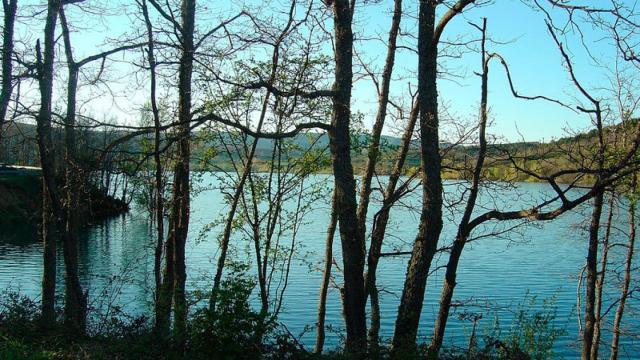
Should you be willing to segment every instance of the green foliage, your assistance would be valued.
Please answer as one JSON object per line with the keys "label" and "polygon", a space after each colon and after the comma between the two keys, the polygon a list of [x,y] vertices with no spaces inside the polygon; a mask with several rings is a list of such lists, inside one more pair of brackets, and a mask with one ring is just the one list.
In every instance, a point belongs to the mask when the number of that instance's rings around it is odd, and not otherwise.
{"label": "green foliage", "polygon": [[503,360],[518,359],[530,359],[541,360],[554,358],[553,345],[558,339],[566,333],[566,328],[558,326],[555,322],[557,313],[556,298],[552,297],[539,302],[535,296],[531,297],[527,294],[525,298],[515,309],[515,317],[512,324],[506,329],[501,327],[498,317],[494,317],[494,323],[484,336],[482,348],[478,345],[471,349],[472,358],[485,359],[499,359]]}
{"label": "green foliage", "polygon": [[563,328],[558,328],[554,323],[556,316],[555,297],[548,299],[544,299],[540,309],[537,309],[537,301],[536,297],[532,297],[523,306],[522,304],[517,308],[515,323],[509,330],[506,339],[509,348],[514,349],[519,349],[530,356],[533,359],[548,359],[553,358],[552,348],[556,340],[566,332]]}
{"label": "green foliage", "polygon": [[188,345],[195,359],[251,359],[258,358],[262,352],[262,346],[263,338],[273,331],[275,322],[266,314],[261,314],[253,310],[248,302],[256,283],[250,279],[242,269],[237,270],[222,282],[216,298],[215,312],[208,309],[202,309],[196,312],[190,325],[191,337]]}
{"label": "green foliage", "polygon": [[215,311],[211,312],[207,309],[196,309],[188,322],[187,348],[184,353],[176,351],[172,346],[171,341],[158,338],[153,330],[152,321],[144,317],[134,318],[117,311],[111,311],[112,316],[90,315],[101,319],[101,323],[92,325],[88,330],[88,336],[80,338],[67,336],[63,327],[49,326],[45,332],[39,318],[40,304],[16,293],[8,293],[0,295],[0,359],[132,359],[176,359],[302,359],[310,357],[292,336],[282,329],[272,314],[256,312],[250,305],[250,298],[255,286],[254,282],[246,272],[248,267],[232,263],[229,267],[230,273],[222,283],[218,293]]}

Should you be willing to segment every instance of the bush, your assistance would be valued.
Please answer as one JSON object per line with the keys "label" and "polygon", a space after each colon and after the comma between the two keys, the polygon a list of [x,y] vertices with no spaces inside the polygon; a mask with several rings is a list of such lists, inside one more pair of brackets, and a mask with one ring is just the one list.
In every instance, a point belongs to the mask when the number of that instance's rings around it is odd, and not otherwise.
{"label": "bush", "polygon": [[513,322],[506,330],[502,328],[497,315],[491,328],[483,337],[482,346],[476,344],[468,350],[462,351],[449,350],[443,358],[452,359],[463,359],[467,358],[480,359],[526,360],[530,359],[541,360],[554,358],[553,351],[553,346],[557,339],[566,333],[566,329],[555,324],[556,314],[555,297],[543,300],[539,307],[537,297],[531,297],[527,295],[522,303],[517,305]]}

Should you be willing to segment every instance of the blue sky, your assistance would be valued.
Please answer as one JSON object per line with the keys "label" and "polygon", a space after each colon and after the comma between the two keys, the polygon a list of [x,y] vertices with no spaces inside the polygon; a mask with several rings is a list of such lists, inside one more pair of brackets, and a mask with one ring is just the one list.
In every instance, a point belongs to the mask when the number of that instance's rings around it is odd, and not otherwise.
{"label": "blue sky", "polygon": [[[478,38],[480,33],[467,22],[480,24],[483,17],[487,17],[489,37],[499,43],[488,43],[488,51],[500,53],[507,61],[517,90],[521,95],[545,95],[573,105],[585,101],[578,94],[570,81],[569,75],[562,63],[560,53],[547,30],[542,13],[537,12],[519,0],[502,0],[490,5],[474,8],[451,21],[444,34],[444,39],[456,39],[460,37],[468,39]],[[489,90],[489,104],[493,121],[491,133],[511,142],[523,138],[528,141],[546,141],[566,135],[566,128],[577,130],[588,128],[591,124],[590,119],[560,106],[540,100],[527,101],[514,98],[509,90],[506,74],[497,60],[490,67]],[[459,59],[443,58],[440,62],[462,77],[446,77],[438,82],[440,97],[455,115],[467,119],[475,119],[478,110],[480,81],[472,72],[480,70],[479,53],[470,53]],[[602,40],[603,32],[584,25],[585,43],[596,62],[586,52],[576,35],[569,34],[564,41],[571,52],[577,77],[589,90],[608,85],[611,61],[615,51],[610,41]],[[381,8],[364,7],[365,14],[359,17],[355,24],[369,29],[378,28],[372,32],[386,32],[390,22],[391,0],[379,5],[388,11],[377,11]],[[399,54],[397,68],[415,69],[415,56],[407,52]],[[376,54],[379,61],[383,61],[383,48],[372,46],[366,52]],[[405,11],[415,11],[417,1],[406,1]],[[367,86],[357,86],[356,96],[370,97],[365,95]],[[564,19],[564,12],[554,11],[559,23]],[[403,24],[413,29],[410,18]]]}
{"label": "blue sky", "polygon": [[[487,50],[500,53],[508,62],[518,92],[525,95],[546,95],[573,105],[583,101],[570,82],[559,53],[545,26],[542,14],[533,10],[521,0],[501,0],[489,5],[473,8],[451,21],[444,34],[443,39],[477,39],[480,33],[467,23],[480,23],[482,17],[488,17],[488,36],[500,43],[489,43]],[[525,101],[514,98],[510,93],[504,70],[497,61],[491,65],[489,103],[493,121],[490,133],[503,141],[545,141],[564,136],[567,128],[576,130],[589,129],[590,120],[583,115],[544,101]],[[449,113],[455,117],[471,121],[476,118],[479,99],[479,78],[472,73],[479,70],[480,62],[478,53],[468,53],[459,58],[441,58],[441,64],[455,73],[438,81],[439,94]],[[130,31],[132,27],[141,25],[130,13],[132,1],[120,0],[108,4],[102,20],[98,23],[87,14],[69,13],[70,21],[82,30],[72,36],[78,58],[104,50],[104,41]],[[575,33],[563,40],[571,52],[577,76],[591,90],[607,85],[615,50],[609,41],[603,38],[605,33],[585,25],[582,29],[585,35],[584,43],[598,63],[587,54]],[[114,93],[123,95],[114,99],[103,97],[90,101],[83,106],[84,110],[98,117],[116,117],[123,122],[134,122],[139,116],[138,108],[146,99],[144,83],[140,90],[134,90],[130,79],[118,79],[118,64],[111,71],[114,81],[112,85]],[[359,2],[353,28],[361,39],[376,36],[386,39],[391,19],[392,0],[384,0],[377,4]],[[268,1],[248,0],[222,3],[200,0],[200,6],[209,8],[198,13],[198,21],[204,29],[211,19],[235,13],[243,6],[252,9],[257,4],[272,9],[287,9],[288,0],[274,0]],[[407,84],[415,81],[416,54],[402,50],[397,56],[396,79],[392,88],[392,96],[397,99],[407,98]],[[365,127],[372,122],[376,105],[376,96],[370,81],[360,80],[354,87],[354,109],[365,114]],[[384,44],[374,41],[359,41],[356,46],[357,51],[378,70],[382,69],[385,52]],[[415,15],[417,11],[417,0],[404,0],[405,17],[402,24],[403,31],[415,31]],[[21,29],[23,37],[35,29],[39,32],[43,22],[35,22],[32,30]],[[560,23],[564,15],[562,11],[551,11]],[[412,46],[411,41],[404,39],[404,44]],[[105,4],[90,0],[87,4]]]}

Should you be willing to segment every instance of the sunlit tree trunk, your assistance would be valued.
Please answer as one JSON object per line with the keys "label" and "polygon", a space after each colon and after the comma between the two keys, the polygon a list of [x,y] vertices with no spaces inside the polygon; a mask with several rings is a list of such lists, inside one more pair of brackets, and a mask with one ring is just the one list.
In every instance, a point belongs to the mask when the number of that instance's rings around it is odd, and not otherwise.
{"label": "sunlit tree trunk", "polygon": [[419,7],[419,35],[418,96],[421,144],[422,180],[422,208],[418,233],[414,242],[399,306],[391,348],[393,358],[400,358],[415,353],[417,331],[425,292],[427,278],[432,260],[435,254],[440,233],[443,225],[442,216],[442,196],[441,163],[439,147],[437,93],[436,84],[437,44],[432,42],[434,31],[436,1],[421,1]]}
{"label": "sunlit tree trunk", "polygon": [[409,117],[393,169],[389,177],[382,206],[378,212],[374,215],[374,223],[372,228],[371,241],[367,257],[367,271],[365,275],[365,287],[370,298],[371,323],[368,334],[368,339],[370,347],[373,352],[378,347],[380,324],[380,315],[378,291],[376,281],[377,269],[381,254],[382,245],[384,240],[392,206],[397,201],[402,189],[397,189],[398,182],[403,172],[405,162],[411,143],[418,115],[417,102],[413,107]]}
{"label": "sunlit tree trunk", "polygon": [[324,268],[320,290],[316,329],[316,341],[314,351],[317,354],[321,354],[324,348],[325,336],[325,326],[326,304],[329,285],[331,277],[331,273],[333,261],[333,244],[335,232],[337,224],[337,202],[335,189],[333,192],[330,219],[325,244]]}
{"label": "sunlit tree trunk", "polygon": [[458,232],[454,241],[446,268],[445,276],[440,299],[439,309],[434,327],[434,331],[429,350],[429,358],[436,359],[442,345],[456,282],[458,265],[462,252],[470,234],[469,223],[475,207],[479,192],[483,167],[487,151],[487,141],[486,137],[487,115],[489,63],[492,57],[487,57],[485,46],[486,42],[486,19],[482,20],[481,63],[482,68],[481,79],[481,95],[478,130],[479,147],[468,197],[464,212],[458,227]]}
{"label": "sunlit tree trunk", "polygon": [[596,284],[596,297],[595,320],[593,342],[591,352],[591,360],[598,360],[598,355],[601,336],[602,319],[603,289],[605,282],[605,277],[607,269],[609,246],[609,242],[612,224],[613,213],[615,202],[615,193],[612,192],[608,206],[608,212],[604,238],[602,245],[601,265],[599,275]]}
{"label": "sunlit tree trunk", "polygon": [[[385,63],[382,75],[382,80],[378,95],[378,106],[371,136],[371,142],[369,146],[365,171],[362,177],[357,215],[358,225],[361,236],[366,239],[366,224],[371,192],[371,185],[380,153],[380,140],[386,117],[389,98],[391,79],[393,72],[397,47],[397,40],[402,14],[402,0],[395,0],[392,21],[389,33]],[[375,262],[372,267],[369,263],[365,277],[365,304],[367,296],[371,296],[371,325],[369,333],[369,346],[372,353],[376,353],[378,348],[379,316],[378,295],[375,283],[375,274],[377,266],[377,257],[374,261],[370,255],[367,263]],[[371,247],[375,247],[373,235]],[[382,238],[378,237],[379,242],[381,246]]]}
{"label": "sunlit tree trunk", "polygon": [[621,329],[622,318],[625,310],[626,302],[629,296],[630,287],[633,268],[633,259],[635,247],[636,233],[635,219],[636,215],[637,195],[635,194],[637,185],[637,175],[634,173],[632,177],[628,209],[629,227],[627,250],[627,254],[625,262],[623,282],[619,302],[617,307],[613,324],[613,328],[611,346],[610,360],[617,360],[619,353],[619,344]]}
{"label": "sunlit tree trunk", "polygon": [[350,131],[351,111],[350,106],[353,77],[352,67],[353,55],[352,10],[348,0],[336,0],[333,5],[334,17],[335,63],[335,75],[332,120],[332,128],[329,132],[329,138],[337,201],[338,217],[343,259],[344,283],[343,294],[343,310],[346,326],[346,352],[358,357],[364,356],[366,349],[366,328],[364,280],[363,276],[364,266],[364,237],[357,226],[357,214],[356,185],[351,160]]}
{"label": "sunlit tree trunk", "polygon": [[473,0],[459,0],[445,12],[436,24],[436,8],[441,2],[433,0],[422,0],[419,4],[418,29],[418,101],[420,125],[422,176],[422,205],[419,228],[414,242],[401,297],[391,345],[391,357],[398,358],[412,354],[417,350],[415,343],[430,266],[437,249],[437,245],[443,224],[442,213],[442,198],[441,159],[439,151],[439,132],[437,78],[437,49],[442,33],[450,20],[463,11],[465,7],[474,2]]}

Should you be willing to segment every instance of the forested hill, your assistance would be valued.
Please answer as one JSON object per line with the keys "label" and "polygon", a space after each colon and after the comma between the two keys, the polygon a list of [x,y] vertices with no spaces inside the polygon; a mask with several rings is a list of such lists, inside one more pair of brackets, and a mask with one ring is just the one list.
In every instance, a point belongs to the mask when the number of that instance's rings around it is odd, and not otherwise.
{"label": "forested hill", "polygon": [[[533,142],[520,142],[496,144],[490,144],[488,150],[489,161],[485,169],[487,178],[495,180],[535,181],[535,179],[515,170],[508,156],[520,156],[526,154],[536,160],[529,160],[527,166],[540,167],[542,163],[549,164],[567,163],[566,156],[566,147],[590,148],[596,142],[596,130],[588,132],[575,134],[545,143]],[[218,168],[231,169],[231,159],[238,160],[244,144],[244,139],[236,134],[224,132],[214,134],[196,130],[194,137],[193,165],[197,168],[202,168],[201,159],[209,157],[209,163],[215,163]],[[14,123],[6,126],[3,132],[4,140],[0,146],[0,163],[23,165],[38,166],[39,162],[35,124]],[[84,152],[85,160],[91,162],[100,156],[100,151],[120,138],[128,136],[129,132],[124,130],[97,130],[86,128],[78,131]],[[452,145],[448,143],[442,143],[444,158],[444,178],[465,178],[464,164],[477,155],[478,147],[473,145]],[[305,153],[310,150],[329,156],[328,148],[329,140],[325,133],[307,132],[286,140],[282,142],[291,148],[289,156],[294,157]],[[124,163],[133,163],[142,158],[152,133],[131,139],[116,146]],[[386,173],[393,165],[396,151],[400,145],[400,138],[392,136],[383,136],[381,143],[381,154],[378,173]],[[367,150],[370,140],[369,135],[362,133],[353,136],[352,156],[356,171],[360,172],[365,167]],[[256,149],[255,163],[258,168],[268,163],[271,159],[276,141],[272,139],[259,139]],[[419,144],[414,140],[408,154],[405,167],[408,173],[420,166]],[[54,143],[61,144],[63,133],[58,127],[53,133]],[[607,128],[606,134],[620,134],[620,125]],[[321,167],[320,172],[330,172],[328,162],[326,167]],[[628,127],[636,122],[630,121]]]}

